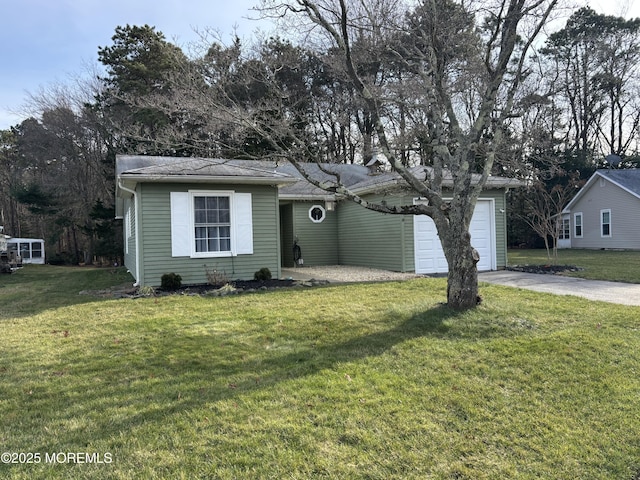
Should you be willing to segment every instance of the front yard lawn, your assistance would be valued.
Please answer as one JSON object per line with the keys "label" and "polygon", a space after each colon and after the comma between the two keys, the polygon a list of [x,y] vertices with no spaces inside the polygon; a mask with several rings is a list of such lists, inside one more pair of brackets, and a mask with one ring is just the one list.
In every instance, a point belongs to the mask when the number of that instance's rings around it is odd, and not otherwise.
{"label": "front yard lawn", "polygon": [[[51,270],[47,265],[0,278],[0,329],[0,451],[39,454],[39,463],[0,463],[0,477],[11,479],[206,479],[322,478],[341,479],[634,479],[640,469],[640,309],[487,285],[480,287],[484,302],[478,309],[462,313],[445,308],[445,278],[287,290],[222,298],[182,296],[114,300],[71,297],[71,291],[89,288],[88,278],[103,285],[121,274],[89,269]],[[45,298],[30,308],[12,295],[19,289],[27,297],[32,286]],[[59,290],[70,296],[68,306],[57,299]],[[5,305],[10,297],[21,307],[15,312]]]}
{"label": "front yard lawn", "polygon": [[581,271],[566,273],[571,276],[595,280],[617,281],[631,283],[640,283],[640,251],[583,250],[579,249],[559,249],[557,260],[549,260],[545,249],[530,250],[526,249],[511,249],[508,253],[508,265],[546,265],[550,264],[565,265],[571,265],[581,267]]}

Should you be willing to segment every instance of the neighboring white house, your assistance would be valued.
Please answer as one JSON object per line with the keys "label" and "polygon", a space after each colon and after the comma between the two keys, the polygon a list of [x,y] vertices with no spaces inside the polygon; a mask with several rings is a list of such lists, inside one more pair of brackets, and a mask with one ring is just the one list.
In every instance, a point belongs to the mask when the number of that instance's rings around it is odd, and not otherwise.
{"label": "neighboring white house", "polygon": [[23,264],[44,264],[45,260],[44,239],[21,238],[9,237],[7,240],[7,251],[16,253],[16,255],[20,256]]}
{"label": "neighboring white house", "polygon": [[563,227],[558,246],[562,248],[609,249],[640,249],[640,169],[628,169],[624,170],[597,170],[565,208],[562,213]]}

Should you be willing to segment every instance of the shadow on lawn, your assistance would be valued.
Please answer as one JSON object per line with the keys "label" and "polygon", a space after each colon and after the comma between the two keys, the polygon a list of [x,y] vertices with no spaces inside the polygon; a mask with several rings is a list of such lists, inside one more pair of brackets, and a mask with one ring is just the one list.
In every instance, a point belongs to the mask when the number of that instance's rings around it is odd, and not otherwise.
{"label": "shadow on lawn", "polygon": [[[118,436],[152,423],[160,430],[173,423],[172,416],[187,414],[191,411],[263,390],[267,391],[279,383],[305,378],[326,370],[334,370],[339,364],[382,355],[403,342],[427,336],[449,341],[468,339],[479,341],[507,333],[494,326],[472,321],[465,313],[452,310],[444,306],[437,306],[427,311],[414,315],[390,329],[352,338],[339,343],[316,344],[308,339],[300,349],[286,353],[264,353],[257,341],[234,353],[233,335],[229,332],[217,336],[205,335],[145,335],[145,351],[127,351],[127,345],[112,345],[112,338],[95,347],[83,363],[69,364],[63,371],[43,370],[43,386],[25,386],[23,407],[26,411],[43,412],[33,428],[40,432],[42,421],[58,426],[73,418],[81,419],[86,428],[61,431],[53,438],[45,440],[48,444],[36,446],[43,451],[86,446],[88,441],[118,442]],[[114,363],[113,356],[120,356],[122,360]],[[7,444],[11,444],[10,438],[6,437]]]}
{"label": "shadow on lawn", "polygon": [[[39,265],[27,265],[10,275],[0,275],[0,320],[35,315],[47,310],[80,304],[113,299],[113,294],[108,292],[114,287],[118,286],[131,289],[134,280],[124,267],[90,267]],[[80,294],[80,292],[90,290],[98,293],[92,294]],[[105,295],[100,295],[101,289],[105,289]]]}

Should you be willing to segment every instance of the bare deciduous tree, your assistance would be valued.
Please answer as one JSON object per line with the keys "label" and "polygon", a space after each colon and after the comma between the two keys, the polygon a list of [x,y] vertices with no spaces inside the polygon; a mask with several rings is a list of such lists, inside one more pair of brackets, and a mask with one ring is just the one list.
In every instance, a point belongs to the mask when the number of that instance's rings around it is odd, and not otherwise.
{"label": "bare deciduous tree", "polygon": [[568,181],[564,183],[557,183],[549,188],[541,178],[537,179],[528,189],[526,197],[526,214],[524,218],[528,225],[543,239],[549,260],[557,260],[558,243],[563,226],[562,211],[566,206],[582,184],[577,173],[555,172],[556,177],[568,176]]}
{"label": "bare deciduous tree", "polygon": [[[264,1],[265,11],[276,15],[301,17],[311,22],[330,46],[340,53],[346,77],[372,114],[378,146],[391,167],[411,190],[429,202],[417,205],[392,206],[371,203],[351,192],[340,183],[339,177],[330,185],[309,179],[312,183],[342,195],[371,210],[394,214],[428,215],[435,223],[449,267],[447,295],[449,306],[456,308],[469,308],[477,304],[478,294],[477,270],[478,254],[471,244],[469,227],[476,201],[490,174],[503,138],[503,124],[513,112],[514,99],[521,85],[521,77],[529,49],[556,6],[558,0],[506,0],[494,2],[462,3],[445,0],[425,0],[411,12],[400,2],[375,2],[378,12],[390,12],[390,15],[368,15],[370,2],[338,0],[291,0],[283,2]],[[387,111],[386,90],[368,81],[361,71],[353,52],[354,36],[361,29],[375,34],[380,52],[391,53],[405,68],[418,91],[413,92],[412,102],[418,102],[427,119],[424,125],[429,142],[431,173],[425,178],[416,177],[395,152]],[[454,185],[451,190],[444,189],[444,179],[449,174]],[[304,173],[304,167],[295,156],[289,159]],[[404,46],[395,39],[406,34]],[[398,85],[387,85],[390,90]]]}

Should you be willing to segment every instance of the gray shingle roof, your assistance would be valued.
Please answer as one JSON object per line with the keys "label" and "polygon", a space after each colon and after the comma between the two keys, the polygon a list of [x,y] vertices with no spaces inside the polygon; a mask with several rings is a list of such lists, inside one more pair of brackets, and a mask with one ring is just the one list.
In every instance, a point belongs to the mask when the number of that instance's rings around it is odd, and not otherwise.
{"label": "gray shingle roof", "polygon": [[274,167],[263,163],[244,161],[217,159],[177,157],[131,156],[118,156],[116,164],[116,175],[132,178],[138,177],[146,179],[172,177],[170,178],[183,177],[187,178],[200,177],[242,179],[251,178],[256,180],[263,179],[267,181],[292,181],[287,174],[276,172]]}
{"label": "gray shingle roof", "polygon": [[[357,184],[350,186],[354,191],[363,193],[377,189],[407,186],[405,181],[397,173],[391,172],[385,172],[383,173],[369,176]],[[487,181],[485,189],[515,187],[523,186],[523,182],[517,179],[494,176],[490,176]],[[432,175],[433,168],[425,166],[417,166],[410,169],[412,174],[418,178],[425,179]],[[449,173],[445,173],[443,180],[443,187],[453,187],[453,182],[452,177]],[[478,182],[481,176],[475,173],[472,177],[472,182]]]}
{"label": "gray shingle roof", "polygon": [[[323,169],[336,173],[339,177],[341,183],[355,193],[360,195],[386,189],[400,188],[407,186],[404,180],[395,172],[380,172],[373,174],[366,166],[350,164],[323,164]],[[299,182],[284,186],[280,190],[280,195],[291,197],[309,195],[326,196],[327,192],[314,186],[307,182],[294,166],[288,163],[277,166],[277,171],[299,178]],[[519,187],[524,184],[519,180],[504,177],[492,176],[487,180],[486,189]],[[336,177],[325,173],[315,164],[305,164],[305,170],[315,179],[322,181],[335,181]],[[425,178],[432,168],[423,166],[418,166],[411,169],[412,173],[419,178]],[[453,183],[450,175],[446,175],[443,181],[444,187],[451,187]],[[479,180],[480,175],[474,175],[475,181]]]}
{"label": "gray shingle roof", "polygon": [[[332,194],[309,183],[299,171],[291,163],[284,161],[276,163],[272,161],[210,159],[202,158],[145,156],[137,155],[118,155],[116,165],[116,175],[121,178],[149,181],[189,180],[194,178],[215,180],[224,179],[228,181],[243,181],[272,182],[280,185],[280,196],[284,198],[297,199],[330,197]],[[372,174],[370,169],[362,165],[348,164],[325,164],[321,167],[314,163],[304,163],[304,169],[311,177],[320,181],[334,182],[338,179],[342,184],[356,193],[363,194],[384,189],[401,188],[406,185],[404,181],[396,172],[380,172]],[[517,187],[523,185],[519,180],[500,177],[490,177],[487,183],[487,188]],[[430,167],[418,166],[411,171],[420,178],[424,178],[430,170]],[[452,186],[451,176],[445,176],[444,186]]]}
{"label": "gray shingle roof", "polygon": [[613,182],[639,197],[640,197],[640,169],[623,169],[621,170],[599,170],[598,173],[605,178],[609,179]]}
{"label": "gray shingle roof", "polygon": [[[345,164],[324,164],[322,168],[337,175],[327,174],[315,163],[304,164],[305,172],[314,179],[323,182],[331,182],[339,178],[340,182],[347,187],[351,187],[367,178],[369,174],[369,169],[363,165]],[[277,166],[277,171],[291,176],[297,179],[298,181],[280,188],[280,197],[287,198],[325,197],[333,195],[322,189],[317,187],[305,180],[303,175],[290,162],[282,162]]]}

